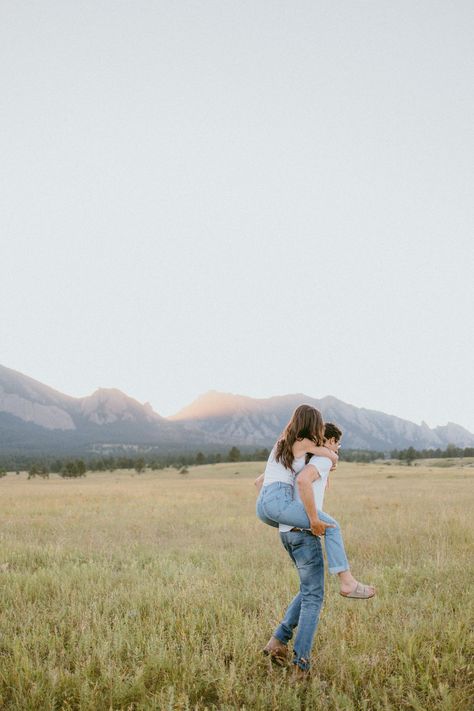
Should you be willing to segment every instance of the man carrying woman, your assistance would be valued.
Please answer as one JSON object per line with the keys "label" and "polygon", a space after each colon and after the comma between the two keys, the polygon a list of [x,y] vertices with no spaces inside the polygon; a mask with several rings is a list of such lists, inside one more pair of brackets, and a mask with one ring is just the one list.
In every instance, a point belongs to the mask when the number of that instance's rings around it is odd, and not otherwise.
{"label": "man carrying woman", "polygon": [[298,572],[300,580],[300,590],[287,609],[284,619],[277,628],[263,651],[279,664],[286,664],[288,657],[288,643],[297,627],[293,657],[294,675],[298,680],[308,675],[310,666],[310,654],[324,595],[324,566],[320,537],[324,534],[330,573],[339,575],[340,595],[351,598],[366,599],[375,596],[375,588],[360,583],[352,576],[345,552],[341,531],[337,522],[322,511],[324,493],[330,469],[336,467],[341,429],[330,423],[324,424],[320,412],[307,404],[296,409],[281,437],[272,450],[264,474],[255,482],[260,491],[257,503],[257,514],[262,521],[280,529],[280,538]]}

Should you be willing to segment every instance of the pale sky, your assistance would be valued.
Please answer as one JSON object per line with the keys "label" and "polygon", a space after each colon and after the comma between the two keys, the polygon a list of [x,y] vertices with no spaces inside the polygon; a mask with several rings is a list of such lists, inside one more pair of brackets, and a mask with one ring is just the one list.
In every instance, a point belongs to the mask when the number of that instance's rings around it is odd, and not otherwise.
{"label": "pale sky", "polygon": [[210,388],[258,397],[299,392],[319,398],[330,393],[352,404],[380,410],[432,426],[452,420],[474,431],[473,333],[474,137],[474,4],[469,1],[210,0],[206,1],[73,0],[3,0],[0,6],[1,111],[0,362],[75,397],[89,394],[98,387],[117,387],[168,416]]}

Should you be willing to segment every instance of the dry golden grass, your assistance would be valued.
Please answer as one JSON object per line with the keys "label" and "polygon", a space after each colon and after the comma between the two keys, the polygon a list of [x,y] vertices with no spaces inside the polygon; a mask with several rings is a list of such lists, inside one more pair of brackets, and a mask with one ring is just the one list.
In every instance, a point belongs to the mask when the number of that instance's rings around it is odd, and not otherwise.
{"label": "dry golden grass", "polygon": [[326,510],[340,520],[355,575],[377,586],[378,594],[372,601],[348,601],[337,595],[337,582],[327,579],[326,598],[313,651],[313,678],[307,686],[293,687],[285,670],[272,670],[259,652],[297,588],[297,577],[275,531],[255,519],[253,481],[262,464],[242,463],[191,468],[185,477],[173,470],[135,475],[129,472],[90,474],[83,480],[27,480],[25,475],[0,478],[0,709],[78,709],[82,710],[139,709],[353,710],[398,709],[462,711],[473,708],[473,616],[472,573],[474,489],[473,469],[340,464],[326,497]]}

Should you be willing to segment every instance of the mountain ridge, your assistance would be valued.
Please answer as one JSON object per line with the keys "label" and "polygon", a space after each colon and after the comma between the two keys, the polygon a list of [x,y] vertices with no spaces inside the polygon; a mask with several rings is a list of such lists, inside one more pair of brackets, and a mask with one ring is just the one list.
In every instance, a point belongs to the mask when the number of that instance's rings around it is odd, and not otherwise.
{"label": "mountain ridge", "polygon": [[463,447],[474,446],[474,435],[454,422],[431,429],[424,421],[420,425],[380,411],[357,407],[330,395],[318,399],[299,393],[260,398],[211,390],[201,395],[172,416],[165,418],[154,411],[149,402],[143,404],[116,388],[98,388],[90,395],[77,398],[64,394],[23,374],[0,365],[0,452],[24,450],[67,449],[95,450],[101,446],[134,447],[138,445],[164,449],[221,448],[234,445],[246,448],[271,446],[286,425],[295,407],[304,402],[321,410],[325,421],[336,421],[344,431],[344,445],[349,448],[386,451],[414,446],[418,448],[444,448],[449,444]]}
{"label": "mountain ridge", "polygon": [[[377,449],[381,451],[412,446],[420,448],[443,448],[450,444],[461,446],[474,446],[474,435],[456,423],[431,428],[425,423],[419,425],[399,417],[367,408],[359,408],[331,395],[315,398],[301,393],[265,398],[255,398],[227,393],[221,394],[226,408],[221,412],[209,411],[208,403],[216,404],[218,392],[210,390],[171,417],[173,421],[196,425],[208,433],[213,432],[232,440],[237,438],[249,445],[262,445],[268,436],[278,437],[296,406],[306,403],[320,409],[325,420],[337,422],[345,432],[344,445],[356,449]],[[236,403],[232,408],[232,397]],[[199,408],[203,414],[200,418]]]}

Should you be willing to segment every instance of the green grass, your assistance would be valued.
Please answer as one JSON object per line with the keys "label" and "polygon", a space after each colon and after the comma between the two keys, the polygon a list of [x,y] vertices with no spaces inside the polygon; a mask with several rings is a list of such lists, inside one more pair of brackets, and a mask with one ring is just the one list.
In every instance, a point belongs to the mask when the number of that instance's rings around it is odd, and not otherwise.
{"label": "green grass", "polygon": [[313,650],[313,677],[309,685],[294,687],[285,670],[271,668],[260,652],[297,588],[297,577],[275,531],[255,519],[252,479],[263,467],[257,462],[194,467],[184,476],[171,469],[138,476],[129,472],[90,474],[83,480],[26,480],[26,475],[10,475],[0,480],[0,709],[163,710],[346,710],[397,709],[463,711],[474,707],[472,558],[473,542],[473,474],[469,469],[340,464],[326,496],[326,510],[340,520],[355,575],[377,586],[378,595],[371,601],[350,601],[339,597],[335,580],[327,578],[326,598]]}

